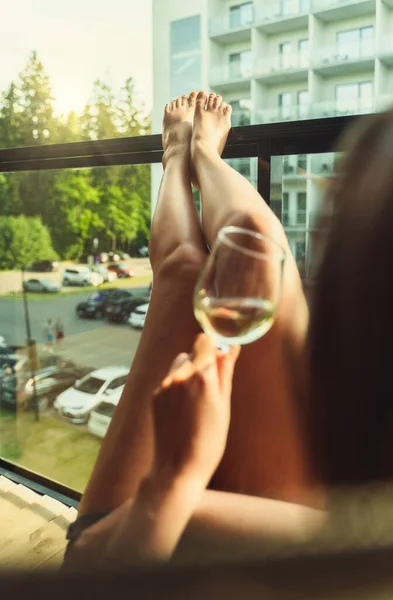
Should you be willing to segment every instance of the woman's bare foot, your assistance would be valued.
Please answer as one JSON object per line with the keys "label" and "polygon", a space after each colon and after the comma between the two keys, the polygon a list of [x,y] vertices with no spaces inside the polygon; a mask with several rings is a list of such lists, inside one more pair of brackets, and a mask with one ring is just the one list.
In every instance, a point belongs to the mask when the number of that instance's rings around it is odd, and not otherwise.
{"label": "woman's bare foot", "polygon": [[174,100],[165,106],[163,124],[163,132],[162,136],[164,153],[162,162],[165,169],[169,159],[174,156],[180,156],[189,162],[190,154],[190,146],[197,96],[196,92],[192,92],[189,96],[185,95]]}
{"label": "woman's bare foot", "polygon": [[232,110],[231,106],[224,102],[221,96],[211,93],[207,99],[206,92],[199,92],[196,98],[196,103],[193,130],[191,142],[191,160],[194,161],[195,156],[202,148],[216,152],[221,156],[231,127],[231,114]]}

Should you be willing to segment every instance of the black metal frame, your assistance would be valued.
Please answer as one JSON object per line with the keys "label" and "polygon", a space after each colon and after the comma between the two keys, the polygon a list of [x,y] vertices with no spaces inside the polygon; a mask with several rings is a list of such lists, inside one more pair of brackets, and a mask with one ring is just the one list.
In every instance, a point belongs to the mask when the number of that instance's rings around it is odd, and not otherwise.
{"label": "black metal frame", "polygon": [[[222,158],[258,158],[258,191],[268,204],[270,201],[270,164],[272,156],[319,153],[339,150],[338,141],[346,127],[359,117],[337,117],[291,122],[249,126],[233,128],[230,134]],[[14,148],[0,150],[0,172],[32,171],[38,170],[160,163],[162,156],[161,135],[146,136],[63,144]],[[42,493],[49,493],[70,505],[75,505],[81,496],[78,492],[0,458],[0,473],[20,482]]]}

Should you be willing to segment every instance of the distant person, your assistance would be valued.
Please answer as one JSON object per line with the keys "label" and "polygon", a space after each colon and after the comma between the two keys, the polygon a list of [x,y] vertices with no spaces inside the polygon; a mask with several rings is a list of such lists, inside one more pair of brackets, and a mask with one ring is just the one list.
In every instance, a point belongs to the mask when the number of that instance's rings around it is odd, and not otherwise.
{"label": "distant person", "polygon": [[42,333],[45,346],[48,348],[46,349],[53,351],[54,347],[54,333],[53,329],[52,320],[48,319],[44,325],[43,329],[43,333]]}
{"label": "distant person", "polygon": [[60,347],[63,345],[64,335],[64,326],[62,321],[60,317],[58,317],[54,326],[54,332],[57,346]]}

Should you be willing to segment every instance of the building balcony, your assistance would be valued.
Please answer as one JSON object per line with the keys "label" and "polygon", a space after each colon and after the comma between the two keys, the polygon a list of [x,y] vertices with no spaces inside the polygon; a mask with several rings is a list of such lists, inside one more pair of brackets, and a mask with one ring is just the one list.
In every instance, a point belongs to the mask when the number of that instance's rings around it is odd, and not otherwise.
{"label": "building balcony", "polygon": [[376,103],[375,109],[377,112],[382,111],[393,108],[393,91],[390,93],[382,94],[377,97],[375,105]]}
{"label": "building balcony", "polygon": [[393,40],[392,36],[384,36],[379,39],[378,50],[378,55],[381,61],[385,64],[391,66],[393,65]]}
{"label": "building balcony", "polygon": [[317,103],[313,105],[311,112],[310,118],[323,118],[339,116],[357,115],[374,113],[375,109],[375,104],[373,99],[365,99],[357,98],[359,99],[350,100],[345,104],[338,104],[334,101]]}
{"label": "building balcony", "polygon": [[217,42],[225,44],[249,41],[251,40],[251,30],[254,20],[253,14],[249,20],[243,22],[229,13],[225,15],[211,18],[209,22],[209,36]]}
{"label": "building balcony", "polygon": [[209,75],[209,83],[210,87],[221,92],[247,90],[248,94],[250,94],[251,80],[253,73],[252,67],[244,67],[236,65],[236,67],[229,64],[223,64],[223,65],[212,68]]}
{"label": "building balcony", "polygon": [[261,59],[256,62],[255,69],[255,78],[256,78],[267,83],[281,83],[293,81],[308,81],[308,76],[309,60],[306,56],[295,53],[290,57],[283,57],[279,55],[272,57]]}
{"label": "building balcony", "polygon": [[251,124],[251,115],[249,111],[233,111],[231,117],[232,126],[235,127],[239,127],[246,126]]}
{"label": "building balcony", "polygon": [[282,211],[282,224],[287,231],[288,229],[305,230],[307,226],[307,210],[297,210],[295,211]]}
{"label": "building balcony", "polygon": [[255,7],[255,23],[257,27],[265,33],[270,34],[274,34],[284,32],[297,30],[308,26],[308,17],[310,10],[310,4],[311,0],[276,0],[269,2],[261,2],[261,4]]}
{"label": "building balcony", "polygon": [[329,75],[347,74],[351,73],[362,72],[366,70],[374,70],[375,46],[373,40],[369,43],[365,43],[356,45],[351,45],[340,47],[336,45],[326,46],[317,51],[313,60],[313,66],[314,70],[324,76]]}
{"label": "building balcony", "polygon": [[303,105],[292,105],[294,106],[282,107],[277,107],[270,109],[263,109],[256,111],[254,120],[255,124],[262,124],[278,122],[292,121],[310,119],[311,117],[311,107]]}
{"label": "building balcony", "polygon": [[311,165],[310,167],[313,175],[316,175],[327,178],[333,177],[335,174],[338,161],[340,155],[338,154],[329,153],[324,155],[311,155]]}
{"label": "building balcony", "polygon": [[326,22],[331,22],[339,20],[343,20],[351,18],[375,13],[376,7],[376,0],[312,0],[312,11],[318,18]]}

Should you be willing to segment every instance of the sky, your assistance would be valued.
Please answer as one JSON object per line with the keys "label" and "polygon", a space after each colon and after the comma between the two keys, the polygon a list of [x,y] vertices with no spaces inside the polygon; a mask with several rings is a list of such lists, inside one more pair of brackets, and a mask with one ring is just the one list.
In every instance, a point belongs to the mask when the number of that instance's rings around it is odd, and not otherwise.
{"label": "sky", "polygon": [[0,0],[0,91],[4,90],[26,65],[29,53],[36,50],[51,80],[55,99],[54,106],[56,114],[66,113],[73,109],[80,113],[90,97],[94,80],[98,78],[104,79],[117,92],[127,77],[133,76],[141,100],[149,110],[152,105],[152,27],[151,0],[12,0]]}

